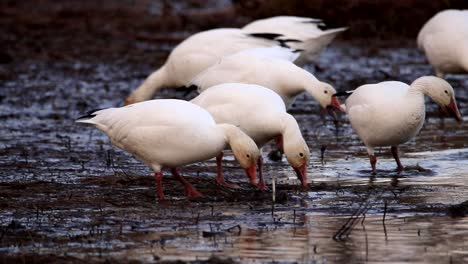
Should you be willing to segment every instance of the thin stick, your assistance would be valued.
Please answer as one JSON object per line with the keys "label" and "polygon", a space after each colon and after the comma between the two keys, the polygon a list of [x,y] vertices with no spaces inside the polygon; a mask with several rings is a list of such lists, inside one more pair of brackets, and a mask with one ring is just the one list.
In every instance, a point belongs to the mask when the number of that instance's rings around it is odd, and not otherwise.
{"label": "thin stick", "polygon": [[273,174],[272,179],[272,214],[273,222],[275,222],[274,214],[276,198],[276,178],[275,174]]}

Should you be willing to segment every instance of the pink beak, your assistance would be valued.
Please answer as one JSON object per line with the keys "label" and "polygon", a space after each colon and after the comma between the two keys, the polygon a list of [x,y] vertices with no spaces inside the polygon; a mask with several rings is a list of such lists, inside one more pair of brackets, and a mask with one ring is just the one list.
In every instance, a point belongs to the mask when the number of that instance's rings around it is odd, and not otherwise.
{"label": "pink beak", "polygon": [[457,120],[457,122],[461,123],[463,120],[463,119],[459,111],[456,103],[454,98],[452,97],[449,105],[443,108],[444,111],[447,112]]}
{"label": "pink beak", "polygon": [[296,173],[297,176],[301,183],[303,187],[307,188],[308,187],[307,182],[307,165],[305,162],[304,164],[296,168],[293,168]]}
{"label": "pink beak", "polygon": [[341,105],[340,101],[337,99],[338,98],[333,96],[331,99],[330,105],[327,106],[328,109],[328,107],[332,109],[337,110],[340,112],[345,112],[345,111],[341,106]]}
{"label": "pink beak", "polygon": [[251,166],[246,169],[245,170],[250,180],[250,184],[257,186],[256,179],[256,166],[254,162]]}

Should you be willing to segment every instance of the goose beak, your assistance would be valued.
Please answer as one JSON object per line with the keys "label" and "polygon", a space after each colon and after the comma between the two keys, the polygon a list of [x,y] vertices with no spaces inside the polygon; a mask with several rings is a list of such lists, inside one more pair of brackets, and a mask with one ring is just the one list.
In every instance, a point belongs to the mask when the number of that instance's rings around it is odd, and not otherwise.
{"label": "goose beak", "polygon": [[463,119],[459,111],[456,103],[454,98],[452,97],[450,102],[449,105],[444,107],[444,112],[447,112],[453,117],[457,120],[457,122],[461,123],[463,120]]}
{"label": "goose beak", "polygon": [[256,180],[256,166],[254,162],[251,166],[246,169],[245,170],[250,180],[250,184],[254,185],[255,186],[257,185]]}
{"label": "goose beak", "polygon": [[327,106],[328,109],[328,107],[334,110],[336,110],[340,112],[345,112],[345,111],[341,106],[341,104],[337,97],[332,96],[331,99],[330,105]]}
{"label": "goose beak", "polygon": [[298,167],[295,167],[294,170],[296,172],[297,176],[301,183],[303,187],[307,188],[307,163],[304,163],[304,164]]}

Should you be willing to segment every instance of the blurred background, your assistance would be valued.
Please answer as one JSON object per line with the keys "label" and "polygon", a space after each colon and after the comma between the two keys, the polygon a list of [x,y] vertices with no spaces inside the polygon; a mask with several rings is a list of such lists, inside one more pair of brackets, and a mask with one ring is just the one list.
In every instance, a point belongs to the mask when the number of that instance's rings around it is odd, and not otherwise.
{"label": "blurred background", "polygon": [[438,11],[449,8],[468,8],[468,0],[440,0],[436,1],[416,0],[338,0],[334,1],[316,0],[309,1],[289,0],[223,0],[219,1],[209,0],[187,0],[171,1],[129,0],[125,1],[109,0],[93,1],[89,0],[77,1],[38,0],[10,1],[2,0],[0,4],[0,41],[2,48],[0,52],[0,63],[8,63],[16,59],[34,56],[49,56],[55,58],[66,58],[70,56],[101,56],[132,53],[146,57],[143,53],[152,49],[143,43],[164,42],[175,44],[194,32],[219,27],[239,27],[254,19],[278,15],[294,15],[324,19],[331,26],[348,26],[349,30],[339,37],[344,39],[367,38],[390,40],[405,38],[414,39],[423,23]]}

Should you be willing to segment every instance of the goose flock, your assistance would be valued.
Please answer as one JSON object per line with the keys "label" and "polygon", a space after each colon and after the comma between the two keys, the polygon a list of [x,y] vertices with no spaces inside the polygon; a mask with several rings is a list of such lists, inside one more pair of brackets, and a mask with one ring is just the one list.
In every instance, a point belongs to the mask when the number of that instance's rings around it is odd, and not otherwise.
{"label": "goose flock", "polygon": [[[376,174],[376,163],[375,148],[389,146],[397,164],[397,171],[404,168],[399,159],[398,146],[414,138],[423,126],[425,119],[425,96],[430,97],[445,112],[451,115],[460,123],[463,119],[457,107],[454,88],[441,77],[448,73],[468,72],[468,11],[446,10],[438,13],[423,26],[417,38],[418,47],[425,53],[437,76],[423,76],[413,81],[410,85],[397,81],[389,81],[373,84],[365,84],[351,91],[337,92],[332,85],[321,81],[301,67],[315,58],[344,28],[328,29],[321,19],[286,16],[274,17],[255,21],[241,28],[223,28],[204,31],[193,35],[175,47],[163,65],[149,76],[142,84],[125,99],[126,106],[92,111],[76,121],[93,125],[106,134],[114,145],[132,154],[151,168],[155,174],[157,195],[160,200],[164,200],[162,168],[169,168],[174,177],[181,182],[188,197],[204,196],[180,175],[179,166],[214,158],[217,162],[217,184],[229,187],[237,187],[225,180],[222,170],[223,151],[229,147],[238,163],[246,172],[249,182],[261,190],[268,190],[263,173],[262,147],[271,141],[275,141],[296,174],[302,186],[308,187],[307,170],[310,156],[309,148],[301,133],[300,125],[287,110],[299,94],[305,92],[311,95],[323,109],[329,108],[346,113],[353,128],[366,147],[372,168],[372,174]],[[150,100],[161,88],[197,89],[200,94],[190,101],[171,99]],[[338,101],[338,96],[348,96],[343,105]]]}

